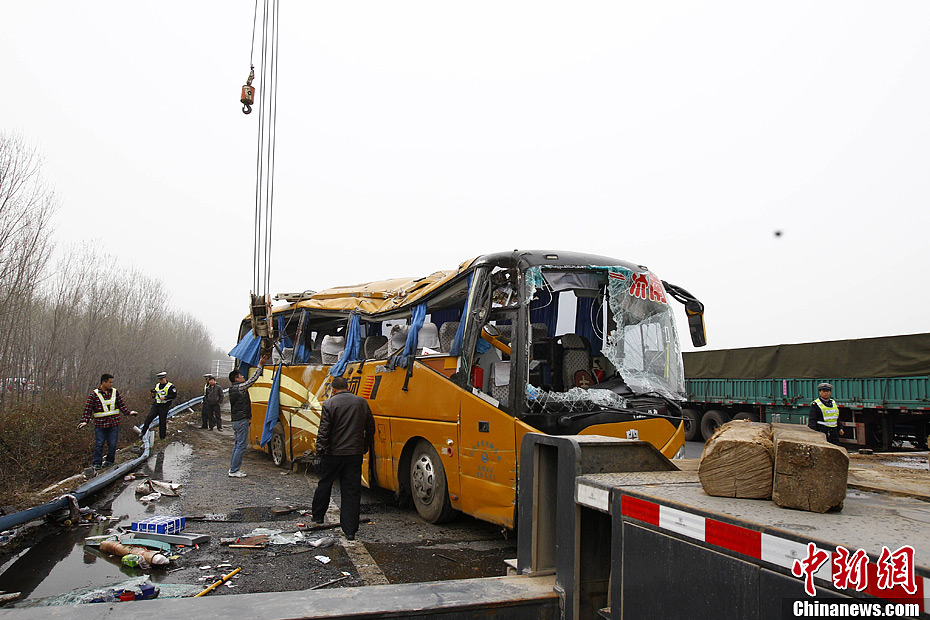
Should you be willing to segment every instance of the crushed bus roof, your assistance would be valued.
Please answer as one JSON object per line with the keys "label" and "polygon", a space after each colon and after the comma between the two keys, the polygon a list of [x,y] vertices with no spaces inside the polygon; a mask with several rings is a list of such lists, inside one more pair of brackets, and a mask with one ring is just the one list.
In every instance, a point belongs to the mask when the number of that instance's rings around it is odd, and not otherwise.
{"label": "crushed bus roof", "polygon": [[437,271],[425,277],[411,278],[397,278],[326,289],[300,299],[301,295],[277,296],[289,300],[287,305],[273,308],[274,313],[283,312],[297,308],[344,313],[356,311],[369,315],[395,311],[407,306],[413,305],[466,272],[476,259],[469,259],[460,264],[457,269]]}

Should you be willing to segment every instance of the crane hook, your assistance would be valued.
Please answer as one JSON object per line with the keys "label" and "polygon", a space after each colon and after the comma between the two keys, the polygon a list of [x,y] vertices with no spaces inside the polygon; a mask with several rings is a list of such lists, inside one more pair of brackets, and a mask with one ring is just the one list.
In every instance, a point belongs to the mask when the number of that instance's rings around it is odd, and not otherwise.
{"label": "crane hook", "polygon": [[240,102],[243,104],[242,111],[245,115],[250,114],[252,107],[251,107],[254,102],[254,89],[251,85],[254,78],[254,65],[251,67],[249,75],[245,85],[242,86],[241,97]]}

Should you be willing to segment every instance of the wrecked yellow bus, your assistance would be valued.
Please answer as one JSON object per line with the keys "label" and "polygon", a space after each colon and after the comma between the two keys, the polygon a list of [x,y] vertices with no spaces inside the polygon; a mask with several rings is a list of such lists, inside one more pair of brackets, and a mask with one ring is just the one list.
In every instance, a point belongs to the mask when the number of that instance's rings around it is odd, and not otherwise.
{"label": "wrecked yellow bus", "polygon": [[[376,422],[374,445],[363,465],[363,483],[393,491],[401,503],[412,502],[423,519],[438,524],[461,512],[509,528],[514,527],[520,443],[524,433],[593,434],[649,441],[668,458],[683,457],[684,433],[680,404],[686,397],[680,346],[669,296],[685,304],[694,345],[704,345],[703,306],[685,290],[662,281],[645,267],[615,259],[579,253],[516,251],[485,255],[462,263],[457,268],[414,279],[404,278],[275,297],[281,303],[268,316],[274,335],[273,363],[251,389],[252,413],[249,441],[253,447],[267,450],[277,466],[313,456],[321,408],[333,376],[346,376],[352,391],[368,400]],[[248,317],[241,325],[239,345],[232,352],[242,366],[257,363],[258,345]]]}

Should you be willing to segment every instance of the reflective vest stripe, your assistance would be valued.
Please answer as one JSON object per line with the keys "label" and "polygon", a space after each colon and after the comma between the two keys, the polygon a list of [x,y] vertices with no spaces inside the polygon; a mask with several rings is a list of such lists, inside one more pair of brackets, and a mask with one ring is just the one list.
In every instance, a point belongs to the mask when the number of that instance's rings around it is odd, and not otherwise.
{"label": "reflective vest stripe", "polygon": [[106,399],[99,389],[95,389],[94,392],[101,403],[102,411],[94,412],[93,416],[96,418],[100,418],[112,416],[120,413],[119,409],[116,406],[116,390],[111,390],[110,398]]}
{"label": "reflective vest stripe", "polygon": [[156,403],[162,404],[167,402],[167,396],[168,392],[173,385],[169,381],[163,386],[159,383],[155,384],[156,399]]}
{"label": "reflective vest stripe", "polygon": [[836,427],[838,422],[839,412],[838,405],[835,400],[831,400],[831,404],[829,407],[823,404],[822,400],[818,399],[812,402],[818,405],[822,413],[823,421],[819,423],[831,428]]}

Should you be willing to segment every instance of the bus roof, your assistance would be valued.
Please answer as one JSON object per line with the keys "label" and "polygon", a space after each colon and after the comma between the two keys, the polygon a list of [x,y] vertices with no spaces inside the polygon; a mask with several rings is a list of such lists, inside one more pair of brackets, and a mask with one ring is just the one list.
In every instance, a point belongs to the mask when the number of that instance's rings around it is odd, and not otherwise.
{"label": "bus roof", "polygon": [[466,260],[459,265],[457,269],[437,271],[425,277],[411,278],[398,278],[331,288],[315,292],[276,295],[277,300],[286,300],[288,304],[273,308],[274,313],[284,312],[300,308],[324,312],[343,313],[357,311],[367,315],[390,313],[410,308],[441,288],[454,281],[472,268],[482,265],[490,265],[506,267],[552,266],[609,265],[622,265],[636,271],[647,268],[612,258],[575,252],[553,251],[515,251],[509,252],[493,253]]}

